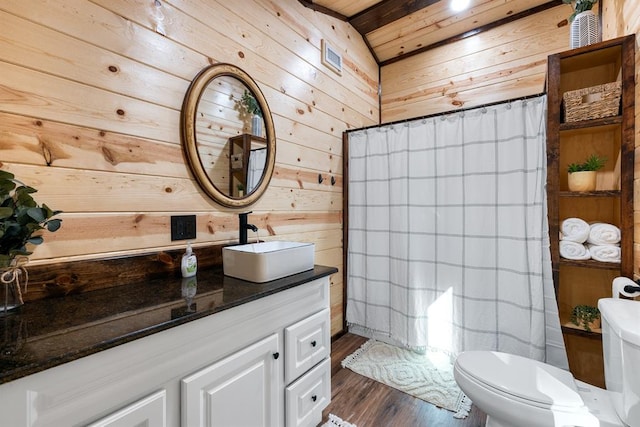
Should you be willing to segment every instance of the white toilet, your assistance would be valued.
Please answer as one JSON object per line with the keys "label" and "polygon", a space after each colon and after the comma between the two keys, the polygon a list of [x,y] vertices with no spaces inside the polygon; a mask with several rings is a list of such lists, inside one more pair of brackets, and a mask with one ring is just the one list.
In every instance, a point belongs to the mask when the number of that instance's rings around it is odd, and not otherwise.
{"label": "white toilet", "polygon": [[568,372],[550,365],[522,357],[499,352],[483,351],[470,351],[461,353],[455,361],[454,376],[460,388],[487,416],[487,427],[546,427],[551,426],[640,427],[640,301],[608,298],[600,300],[597,307],[601,310],[606,390],[578,381]]}

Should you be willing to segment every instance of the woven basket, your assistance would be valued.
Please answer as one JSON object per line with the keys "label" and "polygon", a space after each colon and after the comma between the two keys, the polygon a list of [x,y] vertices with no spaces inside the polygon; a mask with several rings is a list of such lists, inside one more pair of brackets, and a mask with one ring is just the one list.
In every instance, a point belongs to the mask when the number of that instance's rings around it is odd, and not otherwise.
{"label": "woven basket", "polygon": [[585,88],[564,93],[563,98],[565,113],[565,121],[570,122],[608,117],[618,115],[620,103],[621,91],[622,87],[621,82],[613,82],[606,84]]}

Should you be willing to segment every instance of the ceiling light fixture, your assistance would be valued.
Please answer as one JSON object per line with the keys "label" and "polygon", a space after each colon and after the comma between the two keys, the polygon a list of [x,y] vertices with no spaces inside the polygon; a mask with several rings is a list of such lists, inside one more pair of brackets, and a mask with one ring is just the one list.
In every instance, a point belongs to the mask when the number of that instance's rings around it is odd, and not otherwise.
{"label": "ceiling light fixture", "polygon": [[453,11],[458,12],[462,11],[468,8],[470,3],[470,0],[452,0],[450,6],[450,7]]}

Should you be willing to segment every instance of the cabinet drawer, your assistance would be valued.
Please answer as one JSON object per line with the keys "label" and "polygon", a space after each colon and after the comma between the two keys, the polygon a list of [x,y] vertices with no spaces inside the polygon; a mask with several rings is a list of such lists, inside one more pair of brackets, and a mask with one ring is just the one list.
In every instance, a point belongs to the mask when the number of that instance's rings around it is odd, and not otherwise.
{"label": "cabinet drawer", "polygon": [[327,407],[331,400],[330,378],[331,376],[331,365],[330,358],[327,358],[310,371],[292,384],[286,388],[286,427],[312,426],[316,426],[321,422],[323,409]]}
{"label": "cabinet drawer", "polygon": [[321,311],[298,322],[290,326],[285,329],[285,383],[287,384],[293,381],[326,357],[330,355],[330,317],[328,308]]}

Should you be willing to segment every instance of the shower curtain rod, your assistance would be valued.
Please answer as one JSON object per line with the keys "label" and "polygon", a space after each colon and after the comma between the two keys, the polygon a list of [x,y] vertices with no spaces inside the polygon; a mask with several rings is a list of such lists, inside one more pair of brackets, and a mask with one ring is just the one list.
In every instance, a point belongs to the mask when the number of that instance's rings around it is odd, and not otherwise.
{"label": "shower curtain rod", "polygon": [[538,97],[543,95],[547,92],[543,92],[537,94],[514,98],[507,100],[488,103],[476,106],[449,111],[411,118],[398,120],[393,122],[383,123],[355,129],[346,130],[344,133],[348,134],[348,133],[386,126],[404,123],[417,120],[421,120],[440,116],[473,110],[481,108],[484,108],[496,105],[509,103]]}

